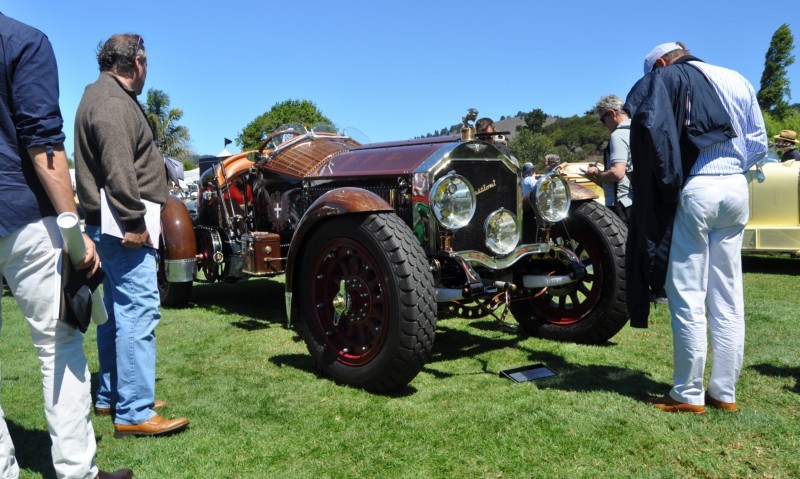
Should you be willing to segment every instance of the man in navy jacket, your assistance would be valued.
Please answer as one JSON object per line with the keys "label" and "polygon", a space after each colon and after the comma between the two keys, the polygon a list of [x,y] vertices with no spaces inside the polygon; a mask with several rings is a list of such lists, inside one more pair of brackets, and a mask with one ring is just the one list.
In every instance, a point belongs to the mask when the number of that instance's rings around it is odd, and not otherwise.
{"label": "man in navy jacket", "polygon": [[[644,283],[656,291],[665,283],[672,317],[674,356],[674,386],[668,395],[656,401],[655,406],[665,411],[704,414],[706,404],[729,411],[736,411],[735,387],[741,368],[744,345],[744,308],[740,252],[744,228],[749,218],[749,193],[744,173],[768,151],[763,118],[752,85],[737,72],[705,63],[691,55],[682,43],[670,42],[656,46],[645,59],[644,76],[629,93],[625,108],[631,115],[632,183],[636,193],[627,248],[629,274],[628,305],[632,326],[646,326],[649,292],[636,287]],[[707,347],[707,328],[710,332],[714,360],[707,391],[703,384]]]}

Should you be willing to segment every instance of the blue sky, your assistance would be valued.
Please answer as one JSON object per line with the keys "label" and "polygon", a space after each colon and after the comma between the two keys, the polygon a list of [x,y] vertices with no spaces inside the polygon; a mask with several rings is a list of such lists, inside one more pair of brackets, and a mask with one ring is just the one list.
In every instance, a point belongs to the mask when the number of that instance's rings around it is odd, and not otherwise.
{"label": "blue sky", "polygon": [[[550,115],[569,116],[590,110],[600,96],[613,93],[624,96],[642,73],[643,58],[654,45],[668,41],[684,41],[699,58],[740,71],[758,90],[766,52],[774,31],[788,21],[800,46],[800,24],[792,25],[789,17],[751,1],[737,0],[684,2],[668,7],[662,2],[619,0],[615,2],[511,0],[502,1],[337,1],[276,2],[268,0],[230,0],[225,2],[173,0],[123,2],[88,0],[9,0],[0,4],[1,12],[39,28],[51,38],[59,62],[62,112],[65,118],[66,148],[71,155],[74,114],[85,86],[97,78],[96,45],[116,32],[141,33],[148,51],[148,87],[163,90],[170,96],[172,106],[184,110],[183,124],[190,129],[193,149],[200,154],[216,154],[254,118],[286,99],[309,99],[341,128],[356,127],[374,141],[407,139],[458,123],[469,107],[478,108],[480,115],[496,118],[539,107]],[[795,102],[800,102],[800,50],[794,49],[799,61],[789,71]]]}

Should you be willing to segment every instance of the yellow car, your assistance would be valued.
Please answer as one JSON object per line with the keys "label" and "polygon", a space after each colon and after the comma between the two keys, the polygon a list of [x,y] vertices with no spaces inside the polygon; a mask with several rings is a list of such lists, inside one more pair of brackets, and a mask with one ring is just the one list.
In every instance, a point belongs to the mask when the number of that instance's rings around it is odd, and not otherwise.
{"label": "yellow car", "polygon": [[[747,252],[768,252],[789,253],[793,255],[800,255],[800,161],[792,160],[781,162],[771,153],[767,158],[763,159],[746,174],[750,192],[750,220],[745,230],[742,251]],[[603,189],[586,178],[584,173],[590,162],[577,162],[562,165],[562,169],[568,180],[576,182],[590,189],[600,196],[595,200],[604,203]]]}
{"label": "yellow car", "polygon": [[800,255],[800,161],[792,160],[781,162],[771,156],[761,161],[746,174],[750,192],[750,219],[745,230],[742,251],[751,252],[779,252]]}

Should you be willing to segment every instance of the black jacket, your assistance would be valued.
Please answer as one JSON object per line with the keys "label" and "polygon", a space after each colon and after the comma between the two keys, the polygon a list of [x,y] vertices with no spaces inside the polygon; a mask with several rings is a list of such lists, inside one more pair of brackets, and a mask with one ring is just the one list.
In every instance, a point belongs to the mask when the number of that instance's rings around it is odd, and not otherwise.
{"label": "black jacket", "polygon": [[651,291],[660,292],[665,284],[673,222],[682,188],[701,148],[736,137],[730,118],[712,84],[698,69],[686,62],[700,60],[688,55],[680,58],[672,65],[654,70],[637,82],[628,94],[624,108],[632,119],[630,140],[633,169],[631,174],[632,190],[637,193],[632,208],[626,249],[627,291],[627,304],[632,327],[647,327]]}

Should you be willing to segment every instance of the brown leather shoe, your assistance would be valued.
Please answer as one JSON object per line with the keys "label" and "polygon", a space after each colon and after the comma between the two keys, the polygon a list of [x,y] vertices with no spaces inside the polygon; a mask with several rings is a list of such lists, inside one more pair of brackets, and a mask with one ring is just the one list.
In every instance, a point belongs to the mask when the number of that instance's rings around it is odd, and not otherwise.
{"label": "brown leather shoe", "polygon": [[666,412],[686,412],[698,415],[706,415],[705,406],[704,405],[692,405],[675,400],[670,396],[668,395],[651,401],[654,407]]}
{"label": "brown leather shoe", "polygon": [[133,475],[133,471],[129,469],[120,469],[113,472],[107,472],[100,470],[97,475],[95,479],[132,479]]}
{"label": "brown leather shoe", "polygon": [[[105,416],[106,415],[114,415],[114,408],[105,408],[95,407],[94,409],[95,415]],[[154,410],[164,407],[168,404],[164,401],[160,400],[155,400],[154,405],[150,408]]]}
{"label": "brown leather shoe", "polygon": [[130,435],[141,436],[155,436],[178,432],[186,428],[189,424],[189,420],[185,418],[167,419],[157,414],[149,420],[135,425],[114,424],[116,438],[122,437]]}
{"label": "brown leather shoe", "polygon": [[706,404],[710,406],[724,411],[733,413],[738,412],[738,407],[736,402],[731,403],[723,402],[713,398],[709,394],[705,394],[705,400]]}

